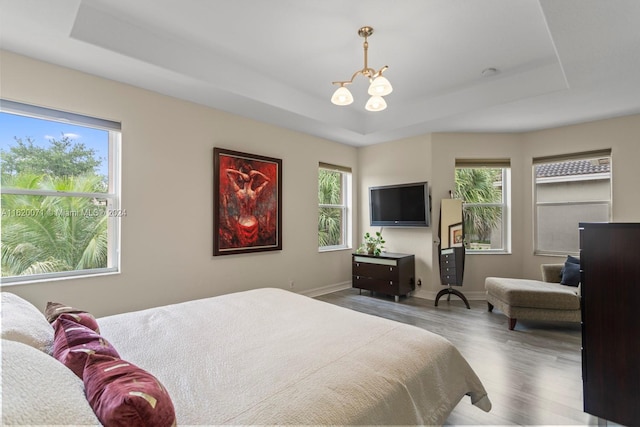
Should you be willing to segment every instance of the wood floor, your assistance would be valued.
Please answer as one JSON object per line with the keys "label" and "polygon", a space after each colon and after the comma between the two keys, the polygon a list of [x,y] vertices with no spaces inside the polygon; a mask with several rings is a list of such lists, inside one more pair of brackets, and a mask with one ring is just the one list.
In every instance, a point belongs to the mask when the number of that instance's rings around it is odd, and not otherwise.
{"label": "wood floor", "polygon": [[471,309],[467,309],[462,301],[452,296],[450,302],[443,298],[435,308],[433,301],[413,297],[403,298],[397,303],[390,297],[363,291],[361,296],[357,289],[349,289],[317,297],[317,299],[355,310],[413,325],[446,337],[459,349],[482,381],[492,402],[492,409],[488,414],[472,405],[468,397],[463,398],[448,419],[446,425],[598,425],[598,419],[582,411],[581,353],[581,333],[579,324],[518,321],[515,331],[508,330],[506,317],[497,309],[489,314],[485,301],[470,301]]}

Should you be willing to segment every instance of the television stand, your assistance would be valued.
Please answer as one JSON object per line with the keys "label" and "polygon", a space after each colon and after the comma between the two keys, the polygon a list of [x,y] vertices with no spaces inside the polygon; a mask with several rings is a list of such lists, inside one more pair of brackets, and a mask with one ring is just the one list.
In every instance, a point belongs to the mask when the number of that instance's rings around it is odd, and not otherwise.
{"label": "television stand", "polygon": [[468,301],[461,291],[459,291],[452,288],[449,284],[448,287],[438,292],[438,293],[435,300],[435,304],[436,308],[438,306],[438,302],[441,297],[445,295],[447,295],[447,301],[450,301],[450,297],[452,294],[460,298],[465,304],[468,309],[470,309],[470,305]]}

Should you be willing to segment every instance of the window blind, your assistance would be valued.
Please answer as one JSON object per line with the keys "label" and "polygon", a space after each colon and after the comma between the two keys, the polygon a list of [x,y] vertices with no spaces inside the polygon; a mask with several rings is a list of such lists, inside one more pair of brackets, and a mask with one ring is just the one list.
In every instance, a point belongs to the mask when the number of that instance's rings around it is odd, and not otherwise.
{"label": "window blind", "polygon": [[319,162],[319,168],[330,170],[347,173],[352,173],[352,169],[349,167],[330,164],[329,163]]}
{"label": "window blind", "polygon": [[604,149],[602,150],[596,150],[570,154],[558,155],[551,156],[537,157],[532,159],[533,164],[551,163],[578,160],[591,159],[605,157],[610,157],[612,153],[612,149]]}
{"label": "window blind", "polygon": [[510,168],[510,159],[491,158],[481,159],[475,158],[471,159],[467,158],[460,159],[455,159],[455,168]]}
{"label": "window blind", "polygon": [[109,120],[92,117],[43,107],[25,104],[19,102],[2,99],[0,99],[0,111],[21,115],[25,115],[42,119],[63,122],[69,122],[78,125],[82,125],[106,130],[117,131],[121,131],[121,123]]}

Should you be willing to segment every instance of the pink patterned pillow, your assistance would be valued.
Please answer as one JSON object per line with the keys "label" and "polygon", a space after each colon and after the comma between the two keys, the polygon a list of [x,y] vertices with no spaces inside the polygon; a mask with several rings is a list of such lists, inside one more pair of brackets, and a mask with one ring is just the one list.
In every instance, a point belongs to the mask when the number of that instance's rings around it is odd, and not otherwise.
{"label": "pink patterned pillow", "polygon": [[54,335],[53,356],[74,372],[79,378],[83,379],[83,372],[88,355],[96,353],[115,357],[119,357],[119,355],[113,346],[100,335],[91,329],[74,321],[60,316],[54,324],[55,328]]}
{"label": "pink patterned pillow", "polygon": [[59,303],[53,302],[48,302],[44,312],[48,322],[52,324],[60,317],[71,318],[77,322],[99,333],[100,333],[98,324],[94,316],[89,312]]}
{"label": "pink patterned pillow", "polygon": [[155,427],[172,426],[176,425],[175,410],[169,394],[159,380],[148,372],[128,362],[105,355],[97,354],[90,354],[87,359],[84,374],[85,393],[90,404],[101,423],[107,427],[117,426],[136,427],[151,426]]}

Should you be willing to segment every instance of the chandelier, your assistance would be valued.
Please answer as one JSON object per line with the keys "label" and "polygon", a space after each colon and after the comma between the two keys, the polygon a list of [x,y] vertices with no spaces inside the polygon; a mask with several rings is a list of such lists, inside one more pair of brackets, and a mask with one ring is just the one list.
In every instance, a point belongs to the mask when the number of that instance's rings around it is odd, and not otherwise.
{"label": "chandelier", "polygon": [[381,111],[387,108],[387,104],[383,97],[391,93],[393,89],[390,83],[382,74],[388,67],[387,65],[376,71],[368,66],[368,43],[367,38],[373,34],[373,28],[368,26],[358,29],[358,35],[364,38],[363,48],[364,50],[364,67],[353,74],[350,80],[344,81],[335,81],[331,83],[340,86],[334,93],[331,99],[332,103],[341,106],[350,105],[354,100],[352,94],[345,86],[351,84],[358,75],[362,75],[368,78],[370,82],[368,93],[371,96],[364,107],[369,111]]}

